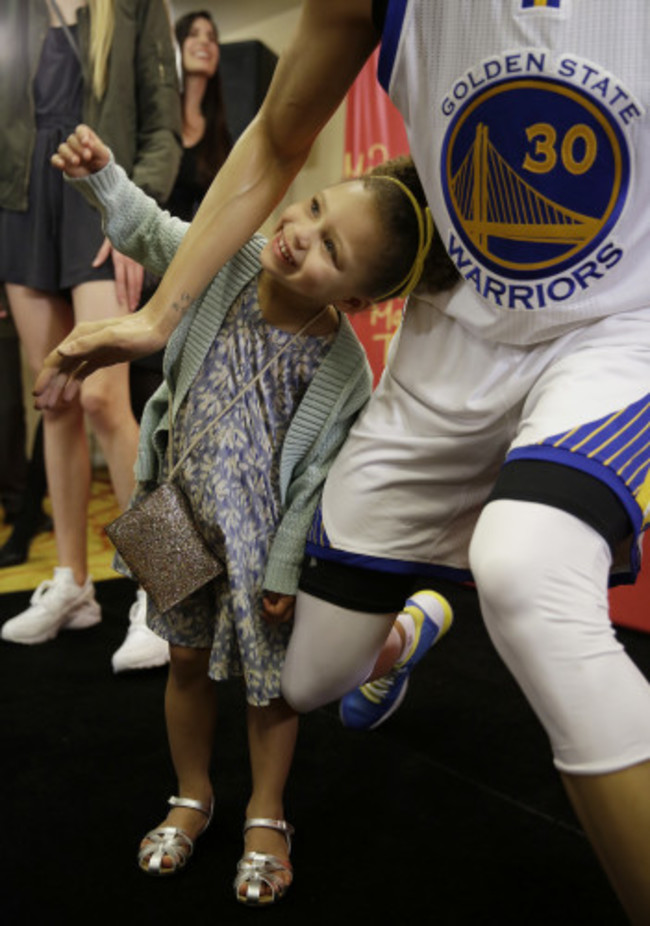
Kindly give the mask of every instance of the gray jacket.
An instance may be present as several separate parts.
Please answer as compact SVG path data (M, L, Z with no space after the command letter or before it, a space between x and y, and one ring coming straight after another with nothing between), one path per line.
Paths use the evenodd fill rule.
M264 580L265 589L285 594L295 594L304 553L306 536L327 474L355 418L371 394L372 374L364 351L347 318L343 315L333 344L315 374L295 412L283 444L280 460L280 488L284 515L272 544ZM141 482L158 479L167 443L169 389L173 394L172 415L173 420L234 300L261 269L259 254L266 241L257 235L224 266L174 331L167 346L164 362L165 381L146 405L142 418L136 477ZM116 248L161 276L173 258L189 225L171 216L135 187L120 167L113 162L86 180L70 181L103 213L105 231Z
M181 108L170 22L164 0L115 0L115 32L109 62L107 90L100 101L92 93L89 52L90 18L88 6L79 8L77 35L81 52L84 81L83 121L90 125L111 148L117 160L137 184L162 203L168 197L176 178L181 156ZM0 207L18 211L27 210L29 174L36 133L33 92L33 80L37 70L44 39L50 24L45 0L3 0L0 4L0 35L2 46L0 59Z

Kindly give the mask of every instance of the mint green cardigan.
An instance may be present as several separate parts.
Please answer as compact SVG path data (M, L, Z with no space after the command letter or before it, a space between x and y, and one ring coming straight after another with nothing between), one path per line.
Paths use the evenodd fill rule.
M366 355L347 318L341 315L340 326L331 347L314 376L294 414L282 448L280 460L280 490L284 513L271 547L263 588L285 594L295 594L304 553L305 539L322 490L325 477L352 424L371 394L372 376ZM227 263L193 305L169 339L163 363L165 380L147 404L142 417L140 441L135 473L138 482L157 480L167 443L167 416L169 390L173 396L172 415L174 419L229 309L243 288L260 273L259 254L266 240L257 234ZM161 276L172 259L189 225L159 208L157 204L130 181L123 169L112 161L103 170L86 179L70 181L102 212L105 231L116 248Z

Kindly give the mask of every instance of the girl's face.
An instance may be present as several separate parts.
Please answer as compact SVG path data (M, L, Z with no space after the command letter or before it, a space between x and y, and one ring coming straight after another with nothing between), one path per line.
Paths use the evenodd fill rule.
M197 74L210 78L216 73L219 61L219 47L214 29L209 20L198 16L192 23L189 32L182 45L182 66L184 74Z
M358 181L351 181L327 188L309 199L291 205L283 213L272 237L262 251L261 262L264 270L292 291L323 304L356 297L367 298L369 287L369 268L376 264L378 254L386 245L373 195Z

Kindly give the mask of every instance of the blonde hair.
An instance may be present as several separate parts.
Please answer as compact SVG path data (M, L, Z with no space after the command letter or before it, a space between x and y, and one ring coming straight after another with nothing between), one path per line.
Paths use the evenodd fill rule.
M108 61L113 40L115 25L114 0L88 0L90 15L90 56L93 92L97 99L102 99L107 85Z

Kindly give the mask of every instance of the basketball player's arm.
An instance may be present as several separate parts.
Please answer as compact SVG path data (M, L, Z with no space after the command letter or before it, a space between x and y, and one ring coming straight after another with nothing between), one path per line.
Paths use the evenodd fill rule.
M151 301L139 312L123 318L79 325L48 358L36 384L37 406L52 407L62 394L68 399L75 395L79 382L99 367L146 355L162 347L180 320L225 262L250 238L277 205L306 160L315 138L345 97L347 91L379 40L371 18L372 0L305 0L296 32L279 61L271 85L259 113L241 137L212 184L182 244Z

